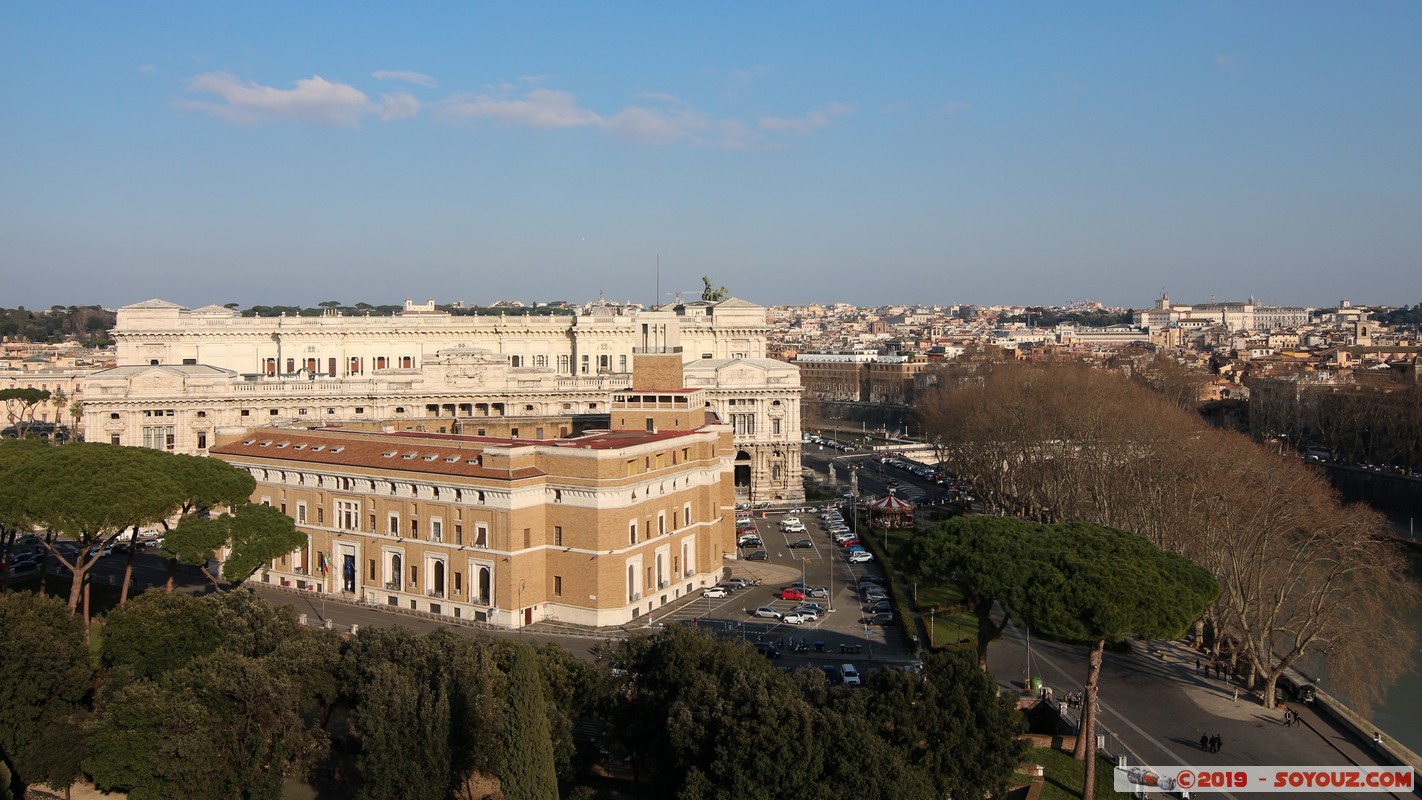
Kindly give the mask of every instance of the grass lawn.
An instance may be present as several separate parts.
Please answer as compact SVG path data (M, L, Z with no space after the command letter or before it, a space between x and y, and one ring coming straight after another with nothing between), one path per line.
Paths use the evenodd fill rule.
M1041 764L1045 769L1045 780L1039 800L1076 800L1080 798L1084 766L1073 759L1070 752L1047 748L1041 748L1028 751L1027 762ZM1100 799L1129 797L1128 794L1116 792L1113 788L1113 764L1105 758L1098 756L1094 797Z
M964 611L949 614L945 609L958 608L963 603L963 596L956 586L946 583L939 584L920 583L917 587L918 608L926 628L932 626L931 642L934 646L944 648L957 646L970 650L975 648L977 619L972 613ZM903 546L915 534L906 530L894 530L889 533L888 540L891 559L895 568L902 571L911 566L900 562ZM936 607L944 610L930 615L927 610ZM966 638L968 642L958 642Z

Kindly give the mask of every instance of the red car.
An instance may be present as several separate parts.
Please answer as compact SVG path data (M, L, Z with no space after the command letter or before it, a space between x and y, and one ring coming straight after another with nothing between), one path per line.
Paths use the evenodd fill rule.
M839 547L844 548L862 544L859 538L851 538L850 539L846 539L837 543Z
M780 591L780 598L786 600L801 600L805 599L805 595L802 590L794 588L786 588Z

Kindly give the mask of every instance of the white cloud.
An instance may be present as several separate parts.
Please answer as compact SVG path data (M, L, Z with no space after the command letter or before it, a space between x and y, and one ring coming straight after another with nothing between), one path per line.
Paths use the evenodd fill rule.
M418 72L401 70L380 70L371 73L371 76L377 80L386 81L386 80L399 81L426 87L433 87L437 85L436 80L432 77Z
M216 95L220 102L185 100L177 102L182 107L202 111L235 123L254 124L270 119L292 119L353 128L361 116L376 111L364 93L349 84L334 83L318 76L296 81L293 89L280 89L241 80L229 73L217 72L198 75L188 81L187 90L198 93Z
M637 99L614 113L601 113L584 105L570 92L541 86L545 78L533 76L487 86L483 91L452 94L439 101L424 101L402 89L379 93L373 98L351 84L331 82L317 75L296 81L289 90L262 85L222 71L195 75L185 84L190 95L177 99L176 105L240 124L257 124L271 120L295 120L342 127L355 127L367 116L387 123L417 117L428 105L439 119L450 122L492 122L508 126L549 130L591 128L628 141L657 145L679 142L695 147L740 150L775 144L775 136L806 135L831 124L835 118L856 112L853 105L835 102L797 117L764 116L755 124L702 111L668 92L642 92L633 96ZM433 87L435 80L419 73L400 71L371 72L373 78Z
M709 124L705 115L683 108L664 110L638 106L629 106L606 121L607 128L620 138L657 144L666 144L686 137L694 132L705 129Z
M705 147L730 151L739 151L748 149L762 142L762 135L740 120L732 119L724 119L717 122L714 126L711 135L698 139L697 143Z
M603 125L603 119L593 111L579 107L572 94L564 91L535 88L522 97L512 98L505 95L454 95L445 103L444 112L447 116L469 120L487 119L511 125L541 128L565 128Z
M143 64L136 68L139 73L144 74L151 74L157 72L158 67L153 64Z
M1237 61L1244 59L1246 55L1235 53L1237 54L1219 54L1214 57L1214 63L1218 66L1227 68L1231 66Z
M775 132L804 135L829 125L833 118L852 113L855 108L849 104L836 102L828 105L823 109L813 111L798 117L774 117L764 116L760 118L759 124L762 129Z
M378 112L382 121L392 121L414 117L418 114L421 104L419 100L405 92L397 92L392 94L381 93L378 105Z
M971 105L965 102L959 101L951 101L942 106L940 111L950 117L955 116L971 109Z

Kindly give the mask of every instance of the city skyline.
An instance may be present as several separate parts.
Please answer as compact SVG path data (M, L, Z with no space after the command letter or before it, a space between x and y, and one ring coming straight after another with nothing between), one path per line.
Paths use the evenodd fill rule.
M158 297L184 303L288 304L561 298L656 302L699 292L700 276L760 303L1055 305L1086 296L1116 307L1148 307L1163 290L1182 303L1254 297L1275 305L1412 304L1421 298L1422 152L1414 145L1422 120L1422 54L1413 45L1422 14L1415 4L1382 3L1359 7L1299 3L1283 16L1270 6L949 8L924 3L872 11L840 4L639 9L602 5L522 7L403 6L397 11L255 4L213 10L178 4L10 8L0 32L7 108L0 245L9 268L5 306L124 305Z

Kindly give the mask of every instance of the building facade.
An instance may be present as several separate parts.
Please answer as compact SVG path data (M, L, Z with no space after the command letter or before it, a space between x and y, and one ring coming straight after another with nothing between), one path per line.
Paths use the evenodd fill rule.
M592 313L546 317L454 315L407 301L404 313L394 316L244 317L222 306L189 309L159 299L120 308L114 330L118 367L93 373L82 386L87 438L203 455L214 445L216 431L227 427L344 425L383 426L394 431L502 434L512 438L546 439L606 425L613 393L631 387L631 365L639 353L676 353L685 365L687 386L703 389L709 407L732 426L739 461L734 488L741 500L801 500L799 378L796 367L766 358L765 308L734 298L716 303L693 303L634 313Z
M292 517L308 544L260 569L252 580L338 596L350 600L514 628L549 619L587 626L619 625L651 613L662 605L719 580L723 555L735 552L731 474L734 449L730 428L706 413L700 390L655 390L618 393L613 414L636 429L593 431L567 438L535 441L424 432L319 431L261 428L221 435L209 453L251 473L257 482L252 501L273 506Z
M913 402L916 378L929 366L928 357L919 354L881 353L874 351L857 351L842 353L798 353L794 363L799 368L806 398L821 400L901 405Z
M1309 324L1315 313L1315 309L1304 307L1266 306L1257 304L1252 296L1248 301L1214 302L1192 305L1173 303L1164 293L1151 309L1133 311L1133 325L1145 328L1153 332L1173 327L1185 320L1195 320L1221 326L1230 331L1253 330L1265 331L1300 327Z

